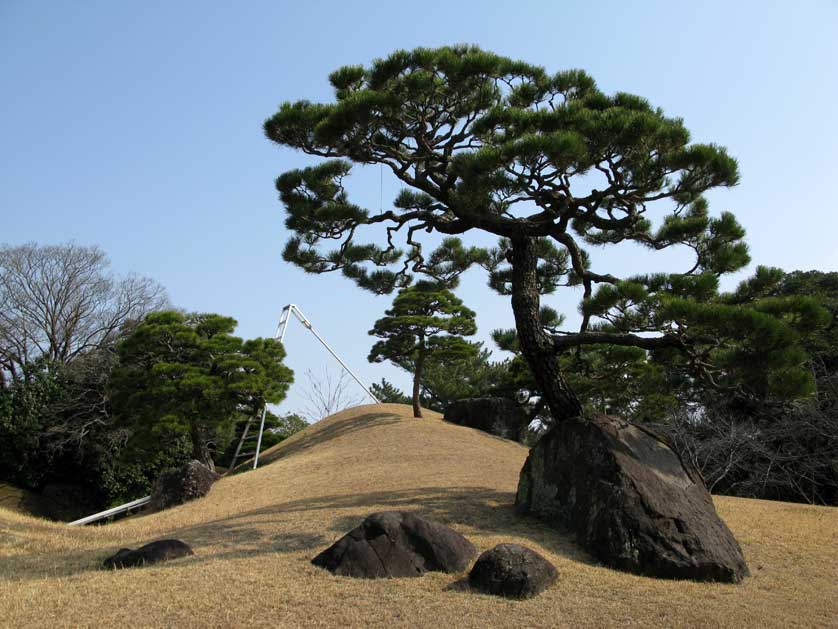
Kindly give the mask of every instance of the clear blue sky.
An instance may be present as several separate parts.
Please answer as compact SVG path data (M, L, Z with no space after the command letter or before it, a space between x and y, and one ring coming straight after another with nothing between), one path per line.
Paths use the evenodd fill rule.
M76 241L103 247L117 272L136 272L160 280L178 307L235 315L242 337L271 335L283 304L297 302L329 342L369 382L385 377L405 386L406 378L387 365L369 365L365 359L372 341L366 332L389 304L389 298L370 296L338 276L307 276L280 260L286 235L272 180L281 172L309 162L305 156L272 145L262 136L261 123L286 99L330 100L327 74L343 64L367 63L398 48L470 43L555 70L577 67L587 70L604 90L642 94L669 114L683 117L695 140L722 143L740 160L742 184L711 195L712 211L732 210L747 229L754 262L788 269L838 271L838 158L838 2L616 2L489 1L475 2L129 2L0 0L0 243ZM508 302L489 293L479 271L467 275L459 295L478 312L479 336L486 339L492 328L513 325ZM299 382L282 408L298 409L303 370L327 363L325 354L298 325L290 330L286 345ZM645 260L634 249L594 258L604 271L667 267L677 256ZM378 173L361 171L352 189L357 203L379 206ZM551 303L567 313L575 311L575 296L556 297ZM384 181L385 204L398 191L395 183Z

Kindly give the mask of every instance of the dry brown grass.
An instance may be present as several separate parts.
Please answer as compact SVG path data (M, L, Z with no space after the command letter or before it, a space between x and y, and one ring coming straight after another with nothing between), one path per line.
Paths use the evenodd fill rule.
M29 513L28 503L33 500L33 494L23 489L4 483L0 482L0 508L5 509L19 513Z
M754 576L735 586L658 580L629 575L598 566L568 538L533 520L516 517L512 507L518 474L527 452L523 446L441 421L435 413L422 420L412 419L408 406L362 406L331 417L269 451L260 470L223 478L204 499L168 511L101 527L72 528L0 509L0 622L5 626L195 626L431 626L435 627L544 626L828 626L838 618L838 510L722 497L715 503L742 545ZM421 578L367 581L336 577L311 565L308 561L372 511L405 508L450 525L469 537L481 551L505 540L526 544L547 556L559 568L560 580L538 598L516 603L467 591L462 576L431 573ZM179 537L194 547L196 556L144 568L109 572L98 569L103 558L123 546L134 546L165 537Z

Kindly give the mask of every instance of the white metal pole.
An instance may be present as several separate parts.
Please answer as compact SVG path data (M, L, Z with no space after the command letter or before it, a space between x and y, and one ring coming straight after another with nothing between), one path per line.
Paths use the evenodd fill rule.
M285 306L282 312L277 330L276 338L278 338L280 342L284 342L284 338L287 331L290 318L290 311L295 308L294 304L290 304Z
M239 440L236 450L232 459L231 465L227 472L228 473L235 468L235 464L239 457L241 450L249 432L250 427L252 423L253 418L251 417L245 426L242 434Z
M284 307L282 312L275 336L280 342L283 342L290 320L291 311L294 307L293 303ZM262 410L255 454L252 469L257 468L261 448L261 444L264 428L264 424L266 419L267 405L264 405Z
M142 506L150 502L152 496L147 496L127 503L68 523L70 526L83 525L106 517L124 512L136 507Z
M291 304L290 309L302 324L311 331L320 342L362 388L377 405L381 403L346 364L334 351L316 331L313 326L299 309L296 305Z
M311 323L294 303L285 306L282 311L275 335L275 337L282 343L286 334L292 313L320 342L376 404L381 403L363 383L341 358L335 352L316 331ZM264 405L262 411L256 449L253 462L253 469L257 468L267 410L267 405Z
M263 405L259 430L253 464L253 468L252 469L256 470L260 453L261 444L266 416L267 408L267 404Z

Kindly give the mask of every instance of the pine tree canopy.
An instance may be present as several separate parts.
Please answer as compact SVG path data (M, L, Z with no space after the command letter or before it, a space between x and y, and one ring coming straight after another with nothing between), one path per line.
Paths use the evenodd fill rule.
M477 352L475 346L461 338L476 333L475 313L463 305L462 301L451 292L432 282L420 281L414 285L400 290L391 308L386 311L384 317L375 322L373 329L368 333L383 339L374 345L369 355L370 362L392 361L403 366L418 360L420 356L432 356L437 360L455 360L469 357Z
M235 319L214 314L185 314L175 311L151 313L118 347L119 363L112 375L113 402L117 414L133 427L141 439L154 438L164 430L188 434L193 442L193 457L211 464L209 443L222 450L236 420L259 411L264 403L278 403L283 399L293 379L292 371L281 363L286 354L280 342L273 339L256 339L245 341L232 334L236 326Z
M392 307L385 312L385 316L377 321L369 333L382 339L374 344L368 358L370 362L390 361L412 372L414 381L412 398L415 417L421 417L420 398L425 366L428 360L441 361L455 361L467 359L477 354L480 347L462 338L476 333L475 313L465 306L452 292L436 282L420 281L414 285L401 289L394 300Z
M534 331L527 335L526 359L546 374L545 355L588 345L620 345L652 350L677 347L704 378L722 383L733 365L758 361L767 379L793 396L812 389L799 349L799 335L823 320L815 307L804 299L737 303L718 297L719 276L744 268L750 261L743 228L729 211L712 216L704 194L713 188L735 186L740 179L736 160L717 144L692 143L682 119L669 116L642 97L620 92L607 96L582 70L548 71L468 45L396 52L367 66L345 66L329 76L335 95L334 103L287 102L263 126L270 140L326 159L320 164L283 173L275 183L287 213L286 226L294 233L284 249L284 258L311 273L340 272L363 288L382 294L408 286L417 273L454 287L463 271L476 264L488 270L490 287L512 296L517 326L538 327L539 297L566 286L582 287L581 324L577 330ZM598 269L592 255L598 247L632 242L653 252L679 246L692 253L691 262L678 271L623 277L614 269ZM352 203L344 185L353 164L380 164L405 186L388 208L375 212ZM500 238L496 248L469 246L460 237L482 231ZM553 403L571 414L579 411L568 395L556 389ZM432 249L424 234L441 234L442 242ZM533 257L533 283L525 277ZM514 296L517 270L519 297Z
M382 403L391 403L406 404L410 403L410 398L406 395L394 385L382 377L381 383L373 383L370 388L375 397Z

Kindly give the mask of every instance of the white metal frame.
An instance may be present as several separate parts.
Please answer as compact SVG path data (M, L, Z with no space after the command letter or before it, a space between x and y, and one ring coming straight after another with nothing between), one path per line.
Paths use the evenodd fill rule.
M296 304L291 303L285 306L282 310L276 332L274 337L283 343L287 330L292 315L317 338L317 339L376 404L381 404L370 390L326 342L315 329ZM253 469L257 468L267 409L267 405L264 405L261 413L260 424L253 464ZM241 440L236 454L241 448ZM247 434L243 433L242 441Z

